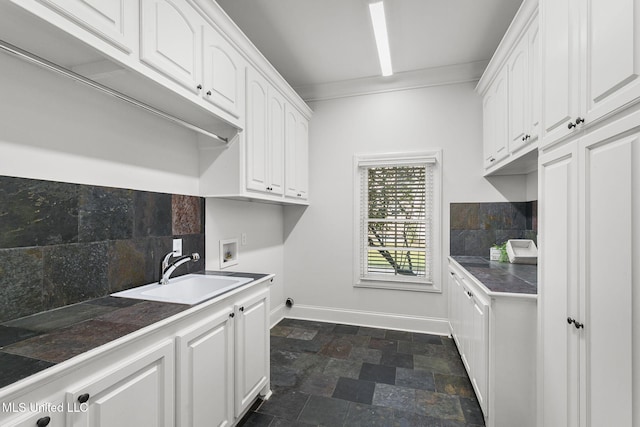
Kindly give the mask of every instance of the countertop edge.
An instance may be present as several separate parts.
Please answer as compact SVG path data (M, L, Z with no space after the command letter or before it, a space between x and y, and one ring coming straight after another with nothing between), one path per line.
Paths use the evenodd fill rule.
M7 401L15 398L14 394L20 393L44 381L53 381L67 374L71 369L103 354L114 350L121 346L134 342L168 325L179 321L205 309L252 287L273 279L276 275L272 273L256 279L228 292L194 305L182 311L146 326L82 353L7 385L0 389L0 400Z
M506 298L525 299L537 301L538 297L538 294L515 293L511 292L497 292L489 290L477 277L470 272L463 266L451 256L448 256L449 263L455 264L456 267L464 271L483 292L488 296L494 298Z

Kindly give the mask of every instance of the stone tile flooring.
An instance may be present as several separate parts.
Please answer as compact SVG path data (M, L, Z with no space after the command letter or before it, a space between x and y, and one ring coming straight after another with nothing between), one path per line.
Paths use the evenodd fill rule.
M471 427L484 426L482 414L454 343L450 338L433 335L291 319L284 319L271 330L271 384L273 395L268 401L257 403L239 425L244 426L278 426L411 427Z

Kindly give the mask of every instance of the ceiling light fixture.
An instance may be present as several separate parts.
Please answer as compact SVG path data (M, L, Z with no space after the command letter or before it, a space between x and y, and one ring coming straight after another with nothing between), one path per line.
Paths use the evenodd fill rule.
M369 8L374 30L374 34L376 42L381 69L383 76L389 76L393 74L390 53L387 29L383 1L376 1L378 2L369 3Z

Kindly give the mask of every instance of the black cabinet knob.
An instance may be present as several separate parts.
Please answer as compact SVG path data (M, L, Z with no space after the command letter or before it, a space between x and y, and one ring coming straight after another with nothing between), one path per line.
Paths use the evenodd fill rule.
M234 318L235 317L235 313L230 313L229 316L230 318Z
M77 399L80 404L85 403L89 400L90 396L90 394L88 393L84 393L86 394L79 395Z
M239 311L244 312L244 307L240 307L239 310Z
M585 119L584 119L580 117L578 117L575 122L576 124L577 125L578 125L585 122Z
M572 122L569 122L567 127L569 128L567 129L571 129L577 126L577 125Z
M200 84L198 86L197 84L197 89L200 90L204 87Z
M572 318L568 317L567 320L568 324L572 324L574 321Z
M211 96L212 94L212 93L210 90L206 92L206 95Z
M51 420L52 419L48 416L46 416L41 418L36 421L36 426L39 427L44 427L48 426Z

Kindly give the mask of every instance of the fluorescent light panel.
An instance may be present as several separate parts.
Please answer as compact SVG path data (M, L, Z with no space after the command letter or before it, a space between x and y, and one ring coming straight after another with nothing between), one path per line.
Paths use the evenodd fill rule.
M382 75L385 76L393 75L390 52L384 7L383 1L374 2L369 4L370 13L373 25L375 38L377 46Z

